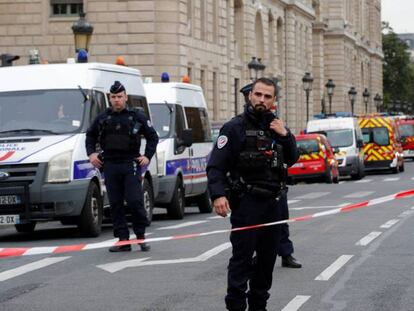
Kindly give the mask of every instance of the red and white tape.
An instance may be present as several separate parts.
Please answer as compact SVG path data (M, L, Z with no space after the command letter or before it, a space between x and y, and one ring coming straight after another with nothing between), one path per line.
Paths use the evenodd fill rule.
M414 189L409 190L371 200L345 206L340 208L332 209L328 211L298 217L285 220L231 229L218 230L201 233L197 233L164 237L152 238L145 239L113 242L102 242L87 244L68 245L44 247L18 248L0 248L0 258L24 256L44 254L57 254L61 253L82 251L103 248L105 248L116 245L120 245L135 244L145 242L155 242L171 240L176 240L207 236L217 234L238 231L255 229L257 228L282 224L309 220L315 218L341 213L348 212L357 209L380 204L397 199L406 198L414 195Z

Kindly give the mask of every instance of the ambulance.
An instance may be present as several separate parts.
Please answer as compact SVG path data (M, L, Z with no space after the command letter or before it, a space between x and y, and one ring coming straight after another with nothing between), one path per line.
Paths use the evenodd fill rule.
M398 126L400 131L403 150L404 159L413 159L414 161L414 118L412 117L404 117L398 122Z
M196 204L201 213L211 213L212 205L208 194L206 169L209 154L212 149L211 127L204 95L201 87L190 83L172 82L162 82L160 83L145 83L144 86L151 112L154 126L158 133L160 139L157 149L157 154L159 189L158 196L155 201L156 206L166 208L169 216L175 219L183 219L185 211L185 205Z
M104 215L109 216L107 195L101 173L90 164L85 148L85 134L92 121L109 106L108 96L110 87L117 79L127 88L128 102L131 107L139 107L150 114L139 70L116 65L97 63L67 63L65 64L45 64L5 67L0 68L0 156L0 224L14 224L18 232L33 232L37 222L58 220L63 224L76 224L84 236L98 236L101 231L101 226ZM149 220L152 215L153 199L157 194L156 158L143 173L144 200Z
M404 163L403 150L401 142L401 137L396 119L392 117L373 114L359 117L358 121L362 131L364 142L364 161L366 170L387 169L391 170L393 173L404 172Z

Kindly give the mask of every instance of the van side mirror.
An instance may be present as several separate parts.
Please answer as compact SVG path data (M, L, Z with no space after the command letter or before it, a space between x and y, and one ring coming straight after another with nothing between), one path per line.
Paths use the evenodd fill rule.
M361 148L365 145L364 144L363 140L359 139L357 141L357 147L359 148Z
M192 129L184 129L182 133L181 137L177 137L176 142L177 140L177 145L176 143L177 148L182 146L189 147L192 145L193 141L192 133Z

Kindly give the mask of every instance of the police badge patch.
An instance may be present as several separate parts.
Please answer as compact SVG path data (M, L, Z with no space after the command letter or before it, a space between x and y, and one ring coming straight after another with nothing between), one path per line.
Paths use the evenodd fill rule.
M218 149L221 149L227 144L228 140L227 136L223 135L222 135L218 137L217 141L217 145Z

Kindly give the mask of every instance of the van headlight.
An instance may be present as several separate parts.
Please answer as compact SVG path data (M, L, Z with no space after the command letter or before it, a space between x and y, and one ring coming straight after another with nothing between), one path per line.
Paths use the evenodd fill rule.
M51 159L48 164L47 177L46 182L51 183L61 183L70 181L72 162L72 150L65 152L57 155L52 158Z
M163 176L165 173L165 151L158 151L157 154L157 166L158 176Z

